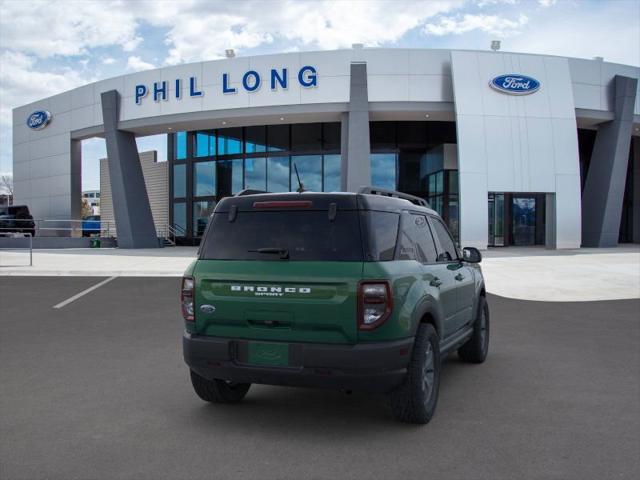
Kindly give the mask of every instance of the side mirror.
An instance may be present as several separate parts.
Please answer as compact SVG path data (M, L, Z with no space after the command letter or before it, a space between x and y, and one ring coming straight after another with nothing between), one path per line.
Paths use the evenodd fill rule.
M482 260L482 256L480 252L477 248L473 247L464 247L463 250L463 261L470 263L480 263Z

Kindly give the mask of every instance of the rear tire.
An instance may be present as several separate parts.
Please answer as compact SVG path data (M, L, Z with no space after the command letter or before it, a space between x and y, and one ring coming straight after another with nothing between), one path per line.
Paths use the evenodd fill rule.
M191 370L190 375L191 381L195 392L204 401L215 403L238 403L243 400L249 389L252 384L246 383L233 383L217 379L207 380Z
M458 349L458 355L461 360L468 363L474 363L479 364L485 361L488 354L490 325L489 318L489 311L488 304L485 297L481 296L479 301L478 312L473 329L473 333L471 337L463 346Z
M421 324L416 335L412 354L405 379L402 384L390 394L392 412L395 419L407 423L424 424L428 423L435 413L438 396L441 367L439 347L439 337L433 326L429 324Z

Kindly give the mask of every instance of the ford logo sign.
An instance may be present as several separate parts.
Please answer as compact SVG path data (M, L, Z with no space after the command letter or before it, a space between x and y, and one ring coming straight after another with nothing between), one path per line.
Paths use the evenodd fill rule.
M31 129L36 130L40 130L44 128L48 125L51 120L52 116L50 112L43 110L39 110L41 111L36 111L30 114L27 120L27 126Z
M514 95L524 95L531 94L539 90L541 85L539 81L529 76L518 74L506 74L495 77L491 80L489 84L492 88L503 93Z

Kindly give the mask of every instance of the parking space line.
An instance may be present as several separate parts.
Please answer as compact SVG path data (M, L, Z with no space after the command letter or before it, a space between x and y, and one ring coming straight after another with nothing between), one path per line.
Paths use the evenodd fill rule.
M113 276L104 280L93 286L88 288L69 298L53 306L54 309L60 309L87 294L95 290L113 280L117 278L117 276Z

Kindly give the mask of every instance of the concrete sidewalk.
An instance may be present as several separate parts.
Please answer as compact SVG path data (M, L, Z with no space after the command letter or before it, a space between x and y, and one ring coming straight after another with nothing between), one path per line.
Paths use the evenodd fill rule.
M591 301L640 298L640 244L608 249L548 250L533 247L492 249L484 253L482 265L488 291L494 294L515 299L546 301ZM161 249L135 250L101 249L33 250L33 266L28 266L29 256L25 251L0 251L0 276L143 276L164 277L181 276L198 252L196 247L172 247Z

